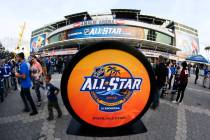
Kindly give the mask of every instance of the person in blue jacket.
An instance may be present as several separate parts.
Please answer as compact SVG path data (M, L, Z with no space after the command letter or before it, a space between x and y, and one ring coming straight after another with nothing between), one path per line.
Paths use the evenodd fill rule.
M168 89L172 89L171 88L172 81L176 73L176 68L174 64L172 64L170 68L171 74L170 76L168 85L169 85Z
M206 84L208 77L209 69L208 71L208 67L207 65L204 69L204 74L203 83L203 87L206 88Z

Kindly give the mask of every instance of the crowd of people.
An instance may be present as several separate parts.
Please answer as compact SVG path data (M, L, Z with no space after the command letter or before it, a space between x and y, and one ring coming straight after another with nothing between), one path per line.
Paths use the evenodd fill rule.
M42 104L42 98L43 94L41 93L40 88L47 91L48 105L48 109L49 115L47 119L50 120L54 119L53 110L54 107L56 109L58 113L58 117L62 117L62 112L60 108L58 103L57 96L55 96L59 93L59 89L50 82L51 80L51 75L55 73L56 72L61 74L69 59L66 55L66 57L46 57L38 58L35 56L31 56L27 59L25 59L24 53L18 53L15 58L8 60L3 60L0 65L0 101L3 102L8 93L8 90L13 90L16 92L20 92L20 96L22 100L24 105L23 112L30 112L31 117L32 116L38 114L37 107L40 107ZM31 88L35 91L37 99L37 103L35 103L31 95Z
M23 112L30 112L31 116L38 114L37 107L40 107L42 104L42 97L43 95L40 90L41 88L47 91L48 105L48 109L49 115L47 119L52 120L54 119L53 108L57 110L58 117L62 117L62 112L59 106L57 98L57 94L59 93L59 89L51 83L51 75L56 72L61 74L64 68L67 64L70 56L48 57L37 58L36 56L31 56L26 60L23 52L16 55L16 58L1 62L0 67L0 101L3 102L5 97L6 97L9 89L12 89L16 91L19 89L21 98L23 102L24 106ZM163 56L159 56L158 63L154 65L154 70L156 82L156 92L153 97L151 108L156 109L159 105L159 99L164 97L168 89L171 93L171 101L174 103L180 104L183 99L185 90L187 86L190 73L194 73L195 75L195 85L199 77L201 68L197 65L193 67L193 71L191 72L191 66L185 61L180 64L173 63L166 60ZM202 70L204 71L203 86L206 87L206 83L209 78L209 71L207 66ZM37 101L35 104L30 92L31 88L36 92ZM174 98L175 95L177 95L175 99Z
M181 104L182 101L184 96L185 90L187 86L188 82L188 77L190 77L191 69L192 66L185 61L181 63L181 65L167 61L163 56L159 56L158 63L154 65L154 70L156 82L156 87L157 87L156 91L157 91L153 98L153 100L151 108L156 109L159 105L159 99L164 97L166 95L166 91L170 91L171 95L171 96L170 100L174 103ZM208 66L203 66L203 81L202 83L204 88L206 88L206 84L208 79L209 79L209 89L210 87L210 71L208 70ZM200 75L201 66L200 68L199 65L195 65L194 64L192 73L194 73L196 75L195 80L195 84L197 84L197 81ZM175 100L174 101L174 96L177 95Z

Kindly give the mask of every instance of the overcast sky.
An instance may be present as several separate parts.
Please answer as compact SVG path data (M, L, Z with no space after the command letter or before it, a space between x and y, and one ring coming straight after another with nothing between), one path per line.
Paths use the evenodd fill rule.
M0 39L4 44L4 39L13 38L17 38L18 34L19 26L25 22L26 22L26 29L24 33L24 40L28 41L30 39L31 31L44 25L64 18L65 15L71 14L84 11L87 11L91 13L98 13L109 12L113 8L140 9L143 14L148 14L160 17L167 18L179 22L198 29L199 33L199 37L201 50L207 45L210 45L210 7L210 0L47 0L49 1L43 0L0 0L1 5L0 6ZM200 53L204 53L203 51Z

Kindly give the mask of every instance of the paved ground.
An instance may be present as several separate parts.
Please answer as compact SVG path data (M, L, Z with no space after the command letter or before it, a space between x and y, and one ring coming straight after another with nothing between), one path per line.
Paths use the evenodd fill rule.
M62 118L50 122L46 121L47 114L46 101L46 96L42 90L44 101L43 106L39 108L39 114L35 116L31 117L26 113L21 112L23 105L19 93L13 91L9 93L4 103L0 103L0 140L44 140L64 140L68 139L73 140L128 140L193 140L209 140L210 138L209 134L210 130L210 89L206 89L201 86L202 82L200 78L198 85L194 85L193 82L194 76L191 76L185 95L183 104L179 105L173 104L166 99L162 99L160 106L157 111L149 110L142 119L142 120L148 130L148 133L134 135L113 137L86 137L82 136L66 135L66 129L71 119L71 117L66 110L59 96L59 101L62 108L64 114ZM60 79L60 75L53 75L53 83L59 86ZM33 94L34 100L36 99L34 91Z

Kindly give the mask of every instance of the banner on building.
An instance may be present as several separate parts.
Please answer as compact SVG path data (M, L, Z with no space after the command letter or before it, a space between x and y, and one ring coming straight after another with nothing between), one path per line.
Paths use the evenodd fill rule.
M199 41L198 37L194 36L184 32L178 31L176 31L176 45L181 51L176 54L180 56L186 57L190 55L197 55L199 52Z
M38 52L38 50L44 46L46 42L46 34L42 34L37 36L36 36L32 38L31 37L30 48L30 52Z

